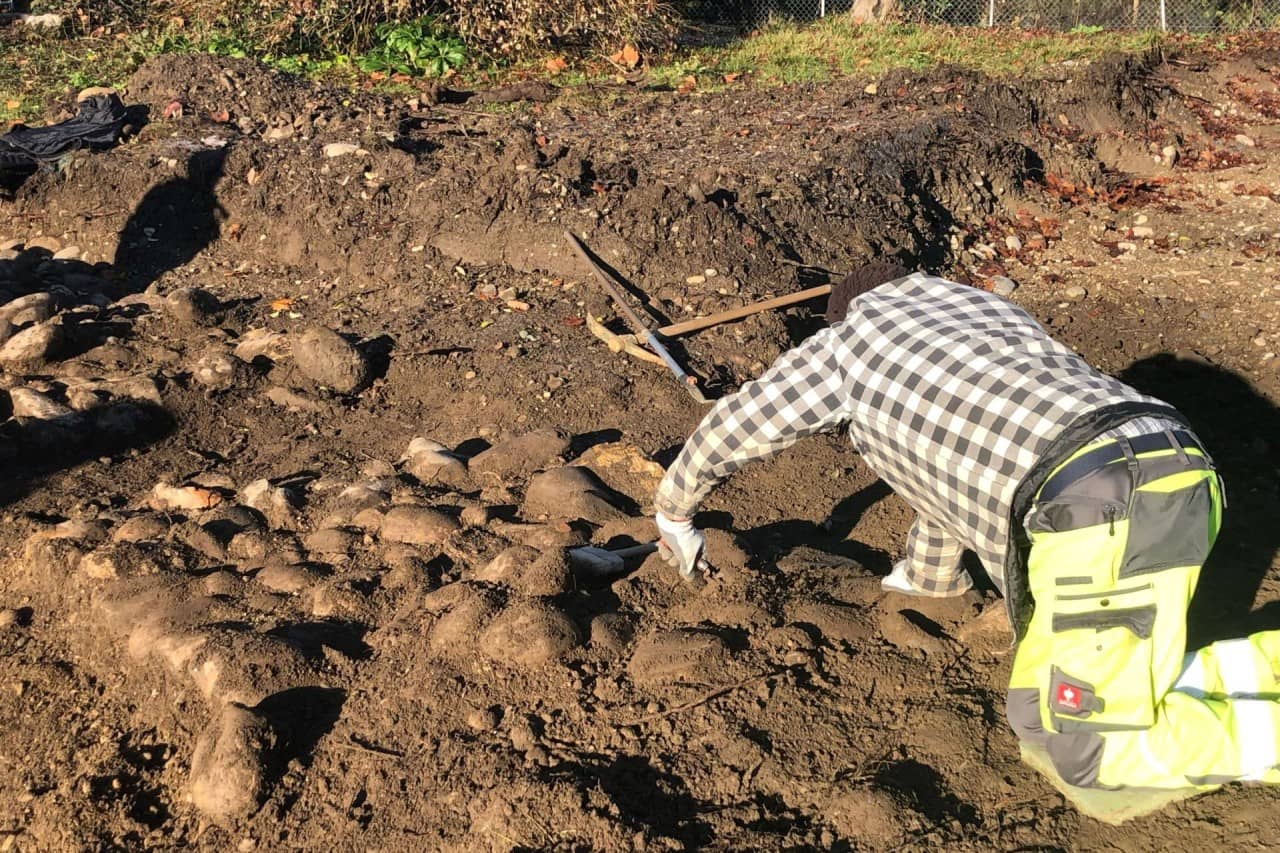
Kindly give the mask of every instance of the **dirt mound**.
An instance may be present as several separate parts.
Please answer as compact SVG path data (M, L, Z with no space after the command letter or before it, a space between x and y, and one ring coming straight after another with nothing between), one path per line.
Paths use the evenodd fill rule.
M0 450L6 518L0 545L0 679L14 699L0 704L0 801L15 804L1 830L20 849L185 846L241 850L353 845L399 849L957 849L1130 846L1153 836L1169 847L1240 846L1275 834L1270 791L1228 791L1116 831L1081 821L1019 758L1002 713L1009 638L990 590L939 603L884 596L877 583L900 552L911 513L834 437L816 438L730 479L699 516L717 572L703 589L688 588L657 556L634 557L615 579L576 575L565 549L584 544L618 549L652 540L649 500L662 471L702 413L661 369L612 354L583 329L584 316L618 318L562 236L568 227L641 288L657 321L708 313L828 280L868 256L891 256L1011 293L1073 347L1183 407L1213 450L1234 495L1211 595L1197 603L1197 636L1239 632L1254 592L1275 587L1274 486L1280 244L1274 222L1280 131L1266 109L1280 89L1274 53L1255 49L1214 67L1140 56L1048 69L1044 79L1012 85L952 69L790 89L568 97L502 113L328 90L243 61L197 56L156 58L136 73L127 93L152 115L133 145L75 157L60 175L35 175L2 203L15 232L0 248ZM809 306L713 328L672 347L713 395L733 389L819 325Z

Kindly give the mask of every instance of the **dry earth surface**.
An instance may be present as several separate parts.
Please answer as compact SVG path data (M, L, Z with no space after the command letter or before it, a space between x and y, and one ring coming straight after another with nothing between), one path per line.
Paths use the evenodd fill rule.
M703 590L688 589L654 556L612 580L574 570L566 547L647 542L652 487L702 412L660 368L609 353L583 326L587 313L623 327L562 234L569 227L647 293L655 318L682 320L819 283L873 255L890 256L1006 293L1095 363L1181 406L1216 455L1230 489L1229 518L1193 609L1196 642L1279 624L1280 174L1280 45L1264 37L1226 54L1130 57L1046 68L1042 79L1004 83L953 69L817 86L755 89L746 81L714 96L606 88L493 110L449 92L407 101L328 91L245 62L200 56L156 58L134 75L124 100L150 110L129 143L13 185L0 203L0 466L0 851L172 847L207 849L703 849L1196 850L1264 846L1280 833L1275 792L1236 785L1114 828L1083 817L1023 763L1001 713L1011 640L994 592L926 603L881 595L877 579L900 553L910 513L835 435L808 441L739 475L713 495L701 517L718 574ZM676 350L718 396L747 380L821 322L813 304L684 337Z

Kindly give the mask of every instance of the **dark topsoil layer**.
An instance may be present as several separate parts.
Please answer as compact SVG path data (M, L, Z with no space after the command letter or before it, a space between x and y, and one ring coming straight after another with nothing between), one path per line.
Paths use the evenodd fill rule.
M732 479L704 507L717 578L701 592L684 588L655 557L613 584L572 578L560 553L567 543L625 544L653 536L644 512L658 474L702 412L660 369L610 354L581 325L587 312L624 329L562 234L570 228L642 290L655 321L685 319L820 283L868 258L889 256L989 287L1006 271L1027 284L1014 296L1088 357L1185 407L1229 476L1237 522L1194 622L1198 640L1266 623L1249 605L1273 583L1277 375L1260 351L1274 345L1276 240L1251 236L1209 203L1220 237L1204 251L1247 258L1247 298L1202 279L1173 295L1114 286L1083 248L1114 258L1144 239L1122 216L1195 214L1193 195L1275 162L1279 51L1263 42L1228 58L1118 57L1011 86L955 69L887 76L870 95L854 82L695 96L607 88L495 114L468 103L409 102L327 91L239 61L197 56L156 58L131 80L126 101L147 106L151 119L128 144L24 181L2 205L17 245L0 262L1 303L47 292L43 315L14 317L5 334L58 326L40 357L6 361L1 599L0 850L162 846L373 849L1199 849L1272 837L1280 827L1269 790L1233 788L1115 830L1085 819L1021 762L1002 715L1009 642L994 592L909 605L878 592L912 515L834 436L809 441ZM674 347L716 397L744 382L819 325L819 303L706 331ZM1083 303L1047 265L1079 249L1071 265L1092 295ZM317 355L300 331L317 324L347 337ZM1275 218L1276 184L1235 187ZM557 472L569 460L600 476L586 493ZM415 435L439 441L447 456L404 452ZM1153 235L1145 252L1188 252ZM159 481L186 488L179 500L152 491Z

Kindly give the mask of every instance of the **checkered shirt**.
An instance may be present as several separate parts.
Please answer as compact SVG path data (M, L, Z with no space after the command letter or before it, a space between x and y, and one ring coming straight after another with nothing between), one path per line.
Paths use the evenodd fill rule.
M1026 311L1001 298L971 287L918 273L878 287L856 298L845 321L819 332L778 359L763 376L713 406L666 473L653 503L660 512L676 518L690 517L713 486L751 461L768 458L802 438L846 424L853 444L868 465L919 513L906 541L907 579L921 593L939 597L959 594L973 583L959 563L963 549L974 550L995 585L1004 593L1006 560L1012 547L1010 523L1015 492L1060 432L1079 417L1107 405L1133 403L1167 406L1090 367L1082 358L1051 338ZM1101 434L1107 438L1163 431L1171 422L1144 415Z

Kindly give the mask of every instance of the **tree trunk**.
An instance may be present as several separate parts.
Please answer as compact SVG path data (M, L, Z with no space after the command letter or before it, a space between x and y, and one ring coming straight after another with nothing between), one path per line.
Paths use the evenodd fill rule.
M854 23L877 23L892 19L898 11L898 0L856 0L849 13Z

